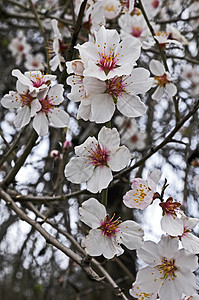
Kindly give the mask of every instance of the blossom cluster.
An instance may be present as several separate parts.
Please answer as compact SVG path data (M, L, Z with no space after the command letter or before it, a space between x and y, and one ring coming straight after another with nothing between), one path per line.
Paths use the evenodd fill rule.
M77 44L75 48L79 54L79 58L66 62L63 54L67 47L62 40L62 35L58 27L58 21L53 19L51 23L53 30L53 40L50 50L51 57L49 64L53 72L57 70L62 71L65 66L68 76L65 83L71 88L66 97L75 103L79 103L77 114L77 118L96 123L100 128L97 137L91 135L81 144L74 147L74 153L64 168L64 173L66 180L76 184L86 184L86 189L93 194L102 193L102 201L97 200L101 195L85 200L79 210L81 221L91 228L88 234L82 241L82 245L89 256L98 256L102 255L107 259L111 259L124 253L123 244L128 250L137 250L137 256L148 265L139 271L130 291L130 295L141 300L149 299L178 300L188 297L195 297L197 287L194 272L198 266L196 253L199 254L199 238L190 232L199 223L199 219L187 217L181 207L181 203L176 201L171 197L164 199L165 184L159 194L156 189L161 177L161 171L156 169L149 173L146 180L142 178L134 178L131 183L131 188L123 197L123 203L127 209L137 209L144 210L156 200L160 201L159 205L162 210L161 229L165 233L157 244L151 241L145 241L143 230L139 224L132 220L121 221L120 217L110 216L107 211L103 197L114 179L114 172L118 172L131 165L131 152L135 150L140 152L146 148L146 133L139 130L136 118L144 116L147 110L143 95L152 88L152 99L159 101L166 95L170 97L175 97L177 90L165 61L150 59L149 70L138 65L142 49L152 48L157 43L163 49L172 43L180 49L189 42L173 26L167 26L164 32L160 31L160 26L156 24L154 18L160 11L162 1L143 0L143 6L147 13L147 17L152 23L155 34L154 38L140 9L134 6L134 1L105 0L94 1L90 0L87 4L83 22L87 27L90 34L89 40L82 44ZM48 74L43 75L39 67L23 74L17 69L12 70L12 75L17 78L16 91L11 91L1 99L1 103L5 108L18 109L14 124L18 129L26 125L32 120L33 127L39 136L46 136L49 132L49 125L58 128L68 127L69 121L69 114L60 106L64 100L64 86L58 83L55 75ZM18 46L10 48L13 54L17 56L17 64L20 64L24 55L28 56L29 48L22 37L21 43L23 49L19 51L20 45L13 41ZM106 22L117 17L120 30L120 34L114 29L106 29ZM51 157L55 160L62 160L62 155L56 150L52 150ZM75 1L75 13L78 14L81 1ZM194 183L199 192L198 177L194 177ZM113 119L116 127L111 128L111 123ZM68 29L65 36L70 37ZM72 148L68 143L65 147Z

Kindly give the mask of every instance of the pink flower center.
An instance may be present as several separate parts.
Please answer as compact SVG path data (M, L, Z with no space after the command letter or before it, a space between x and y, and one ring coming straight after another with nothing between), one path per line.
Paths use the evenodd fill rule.
M154 0L153 2L152 0L152 5L154 9L158 8L159 4L159 0Z
M153 78L157 81L156 84L161 86L162 87L163 86L164 88L166 84L170 82L167 78L167 76L168 75L164 74L161 76L156 76Z
M19 52L23 52L24 48L24 47L21 43L20 46L19 44L17 48Z
M95 144L95 146L93 142L93 147L91 147L90 150L87 149L88 153L89 152L89 156L87 156L87 157L91 163L93 165L97 167L98 166L103 166L107 165L107 163L109 159L108 151L106 149L102 149L99 144Z
M44 84L46 84L45 80L41 78L36 78L36 81L33 81L33 86L37 88L43 85Z
M136 134L132 136L131 139L132 142L135 143L138 141L138 136Z
M32 64L33 67L37 68L39 65L38 61L33 61Z
M173 198L171 197L169 197L166 202L163 202L159 204L162 207L163 211L163 215L168 214L168 215L172 215L176 216L176 211L180 209L178 208L182 205L178 202L173 202Z
M111 217L107 215L104 220L101 220L100 225L101 223L100 229L102 230L102 234L107 237L112 238L115 234L117 232L121 230L118 227L121 222L119 219L119 218L115 220L113 220L114 218L114 214L112 218L109 218Z
M140 37L140 36L142 33L142 29L139 27L133 27L132 30L131 35L132 33L132 36L136 37Z
M22 107L27 106L31 107L30 106L30 105L34 98L28 93L24 94L20 94L21 98L20 100L21 104Z
M117 76L112 79L109 79L106 83L107 88L106 92L108 92L111 96L112 94L112 96L114 100L117 100L118 96L122 95L123 92L125 92L125 87L126 85L127 84L123 83L123 77L117 77Z
M176 277L175 272L177 269L175 265L175 261L174 259L170 260L167 260L167 258L163 258L162 260L162 264L160 265L155 266L158 267L160 274L162 274L162 278L161 276L160 279L165 279L169 276L174 277Z
M109 55L103 54L104 53L99 53L100 57L100 60L96 62L98 62L98 67L99 65L100 69L104 71L106 75L112 70L117 67L117 63L119 59L117 59L117 56L114 56L112 50Z
M53 100L49 100L48 96L45 97L45 98L40 101L40 102L42 106L41 111L46 113L47 114L54 109L54 105L50 102Z

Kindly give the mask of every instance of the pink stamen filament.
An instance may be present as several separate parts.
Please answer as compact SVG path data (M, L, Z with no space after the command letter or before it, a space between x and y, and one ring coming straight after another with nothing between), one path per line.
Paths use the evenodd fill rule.
M106 84L107 88L105 92L109 93L114 99L115 100L117 100L118 96L122 95L123 92L127 92L125 90L125 86L127 85L123 80L123 76L119 77L118 78L117 76L112 79L107 80Z
M106 149L102 149L99 144L94 145L94 143L93 142L93 147L89 150L87 149L88 153L89 151L89 156L87 156L87 157L91 163L92 164L97 167L98 166L103 166L107 165L108 159L109 161L109 156L107 151Z
M99 53L100 57L99 63L100 69L104 71L106 75L112 70L117 67L117 63L119 59L117 59L117 54L115 57L111 51L109 55L108 55L101 53Z
M133 27L132 30L131 35L132 33L132 36L136 37L140 37L142 33L142 29L139 27Z
M27 106L29 106L30 108L31 102L32 102L34 98L28 93L24 93L26 94L20 94L21 98L20 100L21 104L22 107Z
M47 114L54 109L54 105L50 102L53 100L49 100L48 96L45 97L45 98L40 101L40 102L42 106L41 111L46 113Z
M113 220L115 215L113 215L112 219L111 217L107 215L104 220L101 220L101 224L100 229L102 230L102 234L107 237L112 238L115 234L117 232L120 230L118 227L121 222L119 219L119 218L115 220Z

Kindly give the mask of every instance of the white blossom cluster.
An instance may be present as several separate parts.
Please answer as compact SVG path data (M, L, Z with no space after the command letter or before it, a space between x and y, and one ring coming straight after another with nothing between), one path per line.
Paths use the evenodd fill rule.
M156 34L154 39L140 10L134 6L134 1L104 0L95 1L91 0L87 4L84 21L89 23L89 40L75 46L79 53L79 59L65 62L68 75L67 84L72 88L67 95L68 99L74 102L79 102L77 118L103 125L99 131L98 138L90 135L81 145L75 146L74 155L66 165L64 173L67 180L76 184L86 183L87 190L92 193L99 193L108 188L113 179L113 172L118 172L130 165L131 153L134 149L140 151L145 148L146 133L139 131L135 118L142 117L148 111L141 95L146 93L152 88L156 88L152 92L152 99L160 101L163 96L173 97L178 93L173 78L163 62L151 58L149 69L138 66L142 48L147 49L154 46L157 41L163 48L172 43L177 47L181 48L189 42L174 28L168 25L165 32L160 31L159 26L152 22ZM131 185L131 189L123 196L123 204L130 209L139 209L143 210L153 203L154 199L159 199L162 210L161 228L165 232L158 244L151 241L144 241L144 233L140 225L132 220L121 221L119 217L109 216L105 206L96 199L92 197L84 201L79 211L81 221L92 228L82 242L82 245L90 256L103 256L108 259L124 254L121 244L131 250L137 250L137 256L148 265L139 271L130 291L130 295L141 300L149 299L174 300L199 298L196 294L197 287L194 272L198 268L197 257L199 250L199 239L191 231L199 222L198 218L188 218L180 208L181 204L170 197L166 200L155 190L162 174L156 169L148 174L147 180L140 178L134 178ZM64 99L64 89L62 84L55 83L56 75L44 75L37 69L23 74L17 69L12 70L12 75L17 77L16 91L11 91L1 99L1 104L6 108L18 110L14 123L16 127L21 128L29 123L33 118L33 127L40 136L48 135L50 125L57 128L67 127L69 123L69 114L59 107ZM63 72L65 59L62 53L64 45L62 39L57 20L52 20L53 38L50 65L52 72L58 69ZM147 13L148 18L153 21L160 9L162 1L143 0L143 5ZM16 40L12 41L11 49L13 55L17 55L17 65L21 62L23 55L27 54L29 50L23 37L20 47ZM117 17L121 34L114 29L106 29L107 22ZM120 129L112 128L106 123L112 120L116 113L120 115L114 121ZM81 1L76 1L75 11L77 15ZM194 183L198 192L198 177L195 177ZM120 133L122 143L126 145L120 145Z

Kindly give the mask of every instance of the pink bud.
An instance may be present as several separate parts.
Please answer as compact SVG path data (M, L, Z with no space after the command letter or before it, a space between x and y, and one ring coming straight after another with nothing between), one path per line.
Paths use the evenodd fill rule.
M64 149L68 149L72 147L72 145L71 141L65 140L65 143L64 141L63 147Z
M56 161L61 159L60 152L57 150L52 150L50 153L50 157L54 158L55 162Z

